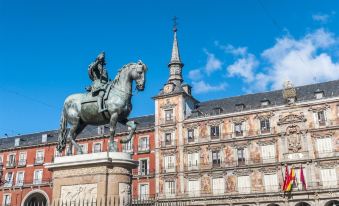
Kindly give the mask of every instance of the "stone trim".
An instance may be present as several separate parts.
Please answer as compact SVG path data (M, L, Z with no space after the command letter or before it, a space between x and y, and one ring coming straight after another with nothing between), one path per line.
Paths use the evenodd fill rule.
M292 124L303 122L306 122L307 120L304 115L301 111L299 115L297 114L290 113L287 115L283 117L281 114L279 117L279 119L277 125Z

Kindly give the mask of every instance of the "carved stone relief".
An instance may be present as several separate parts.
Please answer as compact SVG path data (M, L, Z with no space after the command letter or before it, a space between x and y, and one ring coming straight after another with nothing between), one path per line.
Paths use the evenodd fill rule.
M234 150L231 146L227 145L224 148L224 159L226 164L232 164L234 160Z
M262 113L255 115L255 117L253 118L261 120L268 119L270 119L273 115L274 117L274 113L272 112L265 112L267 113Z
M299 126L295 125L290 125L292 126L288 126L286 130L286 133L288 145L288 150L293 152L295 153L301 151L302 147L302 134L300 130Z
M204 192L205 193L209 193L211 192L211 188L210 177L206 175L204 175L201 179L202 183L201 186L202 184L202 189Z
M227 190L227 192L235 192L236 190L236 180L237 180L236 176L232 175L233 176L227 176L226 186Z
M281 114L279 117L279 119L277 124L280 125L289 124L293 124L302 122L306 122L307 120L304 115L303 112L300 112L300 115L291 113L283 117Z
M61 197L60 195L61 200L69 202L71 202L76 201L74 202L83 201L89 201L92 199L96 199L97 197L97 184L82 184L80 185L76 185L62 186L61 189Z
M207 145L203 146L201 148L201 159L203 164L206 165L209 163L209 150Z
M199 126L199 131L200 129L199 133L201 137L202 138L206 138L208 134L207 133L207 127L206 123L200 123Z
M259 171L255 170L252 174L251 177L251 181L253 190L257 191L261 191L263 187L263 184L262 175Z
M169 99L166 99L166 101L162 106L161 104L160 108L165 109L170 109L175 107L176 105L177 104L172 104Z
M130 184L126 183L119 183L119 194L120 202L120 206L130 206L131 204L131 189Z
M248 117L235 117L231 119L230 122L232 122L236 124L239 124L248 120Z
M331 107L327 104L323 104L325 105L311 107L307 110L314 112L318 112L323 111Z
M254 142L253 143L250 147L249 153L250 151L250 156L251 160L255 163L259 163L260 161L260 149L258 145Z

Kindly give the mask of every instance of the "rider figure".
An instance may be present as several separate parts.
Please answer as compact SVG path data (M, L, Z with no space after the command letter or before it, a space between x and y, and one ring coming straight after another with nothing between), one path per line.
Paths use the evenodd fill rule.
M101 52L97 57L95 61L90 64L88 69L89 77L93 82L92 86L88 89L92 94L94 96L98 96L97 102L98 104L98 112L100 113L106 110L107 110L103 100L105 92L106 87L105 87L108 81L108 75L107 71L105 67L106 64L105 59L105 53Z

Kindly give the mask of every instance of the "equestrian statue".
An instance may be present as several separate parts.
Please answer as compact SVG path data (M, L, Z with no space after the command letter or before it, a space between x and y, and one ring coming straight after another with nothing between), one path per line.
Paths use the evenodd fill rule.
M91 86L86 88L88 93L73 94L67 97L64 103L61 117L57 149L61 153L66 147L67 139L69 144L67 155L71 155L73 146L75 147L77 154L82 154L83 152L81 147L76 143L75 139L87 125L100 125L109 124L110 128L110 134L109 151L117 151L117 146L114 140L115 131L117 122L127 126L129 132L128 136L120 140L121 143L128 143L131 139L136 129L136 122L127 120L132 108L131 100L132 96L132 89L133 81L136 81L136 89L139 91L143 91L145 86L145 74L147 71L147 66L140 61L136 63L130 63L123 66L118 72L113 81L109 80L108 73L106 69L105 55L104 51L97 56L95 61L89 65L88 71L90 79L94 82ZM70 127L68 130L68 124Z

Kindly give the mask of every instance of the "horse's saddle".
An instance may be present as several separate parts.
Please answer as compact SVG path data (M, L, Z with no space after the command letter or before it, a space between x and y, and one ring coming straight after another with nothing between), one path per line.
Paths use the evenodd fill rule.
M98 98L99 98L101 97L97 94L99 93L92 94L94 93L90 91L90 92L87 93L83 99L82 98L81 104L96 102L97 102ZM104 86L104 90L103 101L104 103L108 98L109 93L111 89L112 88L110 83L108 83Z

